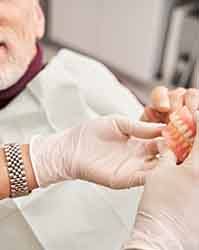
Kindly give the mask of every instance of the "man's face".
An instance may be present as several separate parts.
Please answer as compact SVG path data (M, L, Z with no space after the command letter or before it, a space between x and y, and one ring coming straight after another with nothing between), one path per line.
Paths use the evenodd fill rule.
M27 69L32 60L36 53L36 40L42 38L44 31L44 17L38 2L38 0L0 0L0 90L6 89L12 85L18 80L20 79Z

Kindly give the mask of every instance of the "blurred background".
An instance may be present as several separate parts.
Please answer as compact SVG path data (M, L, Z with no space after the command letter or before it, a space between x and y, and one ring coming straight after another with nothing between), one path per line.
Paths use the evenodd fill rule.
M161 83L171 88L180 86L187 87L199 87L199 79L198 75L199 65L199 1L171 0L82 0L43 0L43 6L47 20L46 26L47 30L44 41L46 53L46 60L48 60L61 48L68 48L81 53L95 58L110 68L116 75L121 82L138 95L141 100L146 103L148 99L150 90L156 85Z

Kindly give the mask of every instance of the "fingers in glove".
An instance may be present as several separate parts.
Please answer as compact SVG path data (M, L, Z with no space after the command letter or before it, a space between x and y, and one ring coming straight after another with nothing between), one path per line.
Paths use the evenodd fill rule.
M161 135L161 132L162 130L165 126L165 124L159 123L151 123L143 122L139 121L135 122L130 121L128 118L121 116L114 116L113 120L115 123L115 124L122 134L129 137L134 136L140 138L144 138L148 139L149 138L153 138Z
M167 88L163 86L157 86L152 92L151 97L152 107L156 110L160 112L169 112L170 108L169 92Z
M144 166L144 170L146 171L147 169L147 171L150 170L151 170L158 166L159 162L158 158L155 158L149 161L145 161Z
M165 140L163 140L158 142L158 149L160 153L159 158L159 166L162 167L169 167L174 166L175 168L177 160L175 154L170 150L166 144Z
M128 183L128 187L142 186L145 185L146 181L146 179L158 165L159 164L158 159L154 159L151 161L145 162L143 166L143 170L138 171L132 174L129 179Z
M165 124L159 123L151 123L138 121L133 124L132 135L136 137L141 138L147 139L154 138L160 136L163 129L164 127L165 129Z
M144 112L144 113L141 118L141 121L150 122L156 122L154 123L161 122L165 122L165 117L166 113L161 113L155 110L154 108L150 107L145 107Z
M148 163L148 162L152 162L151 161L158 158L159 152L158 143L163 140L165 140L161 137L156 137L158 138L151 139L147 139L131 138L128 143L128 147L130 154L132 149L132 154L134 153L135 156L139 158Z
M146 158L149 160L155 157L160 153L159 148L158 144L159 145L163 140L164 142L164 138L160 137L156 137L158 138L150 139L142 139L143 143L142 149L143 147L143 152Z
M170 91L169 95L170 103L170 107L172 111L174 111L183 107L184 103L184 98L186 91L184 88L178 88L178 89L171 91Z

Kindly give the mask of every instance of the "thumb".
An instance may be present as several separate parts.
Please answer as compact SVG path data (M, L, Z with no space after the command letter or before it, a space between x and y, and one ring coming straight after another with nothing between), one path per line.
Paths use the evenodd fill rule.
M128 119L128 118L121 116L114 116L114 120L118 128L120 129L121 133L127 136L132 136L145 139L149 139L154 138L160 136L163 129L167 125L160 123L151 123L139 121L133 122Z
M160 167L171 166L169 167L173 166L176 166L177 159L175 155L168 147L165 140L159 140L158 143L158 149L160 154L159 155L159 165Z
M167 88L163 86L158 86L153 90L151 94L151 98L152 104L154 109L160 112L168 112L170 110L170 106L169 93Z
M164 140L164 138L162 137L155 137L157 138L147 139L137 139L140 140L142 142L142 146L144 155L147 156L151 157L156 156L160 153L159 146L158 146L160 142Z
M132 126L132 135L136 137L147 139L155 138L156 137L160 136L163 129L164 127L165 129L165 124L159 123L152 123L137 121Z

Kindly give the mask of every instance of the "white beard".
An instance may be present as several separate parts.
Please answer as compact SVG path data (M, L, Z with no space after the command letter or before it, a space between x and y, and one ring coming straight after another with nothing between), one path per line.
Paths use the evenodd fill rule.
M36 53L35 41L34 39L30 40L28 36L27 41L24 37L24 39L20 39L17 35L12 29L8 28L2 28L2 30L0 26L0 41L6 44L7 50L5 56L5 60L1 57L0 64L0 91L3 90L7 89L13 85L24 75Z
M7 89L16 83L24 74L27 68L27 66L22 68L23 67L16 67L16 65L12 65L9 67L8 65L2 72L0 68L0 91L3 90Z
M25 50L24 48L24 51L19 48L15 53L14 55L9 54L9 51L7 57L7 58L5 61L5 62L0 63L0 91L3 90L7 89L16 83L25 73L34 56L30 51L27 46Z

